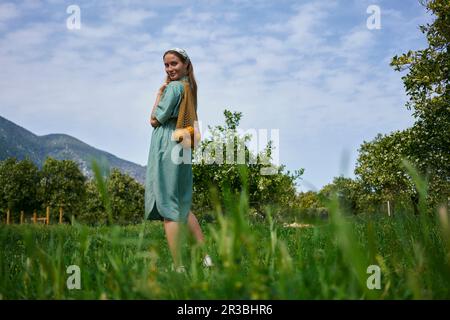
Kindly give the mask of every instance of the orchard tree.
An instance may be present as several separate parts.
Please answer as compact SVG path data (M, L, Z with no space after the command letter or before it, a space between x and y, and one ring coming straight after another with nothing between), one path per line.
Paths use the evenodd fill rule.
M326 202L334 195L336 195L339 201L339 205L340 205L342 209L353 214L357 214L357 199L358 195L357 182L350 178L346 178L342 176L334 178L332 183L325 185L319 192L318 197L322 207L326 207Z
M111 222L124 225L127 224L133 224L141 222L144 214L143 210L144 206L144 187L130 176L122 173L116 168L112 168L111 172L105 175L106 190L111 204ZM86 199L81 214L77 217L79 221L93 225L100 225L109 223L108 211L106 209L96 182L93 178L86 183Z
M18 162L16 158L9 158L0 162L0 199L1 211L4 212L9 208L15 214L23 209L27 214L40 205L37 200L37 188L40 176L38 167L29 158Z
M401 163L402 158L410 161L428 181L428 200L430 205L428 209L432 209L438 204L447 204L447 200L450 195L450 89L449 85L450 73L450 54L448 50L450 37L450 2L443 0L419 1L437 17L432 23L420 26L421 31L426 35L428 42L428 47L422 50L408 52L399 57L395 56L390 63L396 71L408 70L407 74L402 77L409 100L406 105L408 109L412 109L415 122L411 128L403 131L397 131L385 136L379 135L371 142L364 142L359 151L358 163L355 172L359 179L362 192L358 203L377 203L397 199L401 205L412 204L415 213L418 214L418 193L409 175Z
M48 156L43 165L41 172L41 178L39 192L39 197L43 203L43 207L50 206L53 212L62 207L65 213L77 215L78 212L81 208L85 194L85 183L86 179L75 162L71 160L56 160Z
M219 202L223 205L223 192L228 188L233 194L242 191L243 183L241 173L245 168L247 180L247 190L251 207L262 215L264 205L277 205L288 211L296 205L296 180L300 178L303 173L304 169L297 170L292 173L288 171L284 173L285 165L277 166L271 162L272 158L273 144L270 140L265 149L255 155L249 149L247 144L252 138L251 134L240 135L237 130L242 113L224 110L225 126L208 127L212 137L203 140L194 153L193 175L194 181L194 210L204 211L213 209L212 194L216 194ZM269 166L273 169L273 174L262 174ZM241 161L237 161L242 154Z
M360 196L374 201L380 204L389 200L392 205L401 199L411 199L413 205L417 204L416 200L418 196L411 179L402 165L402 159L412 160L409 154L410 145L412 142L412 137L411 128L403 131L395 131L388 135L384 135L378 134L374 140L369 142L365 142L360 146L355 173L361 182ZM363 200L359 202L368 202Z
M449 48L450 44L450 0L420 0L421 4L435 16L434 22L419 26L421 31L425 34L428 42L428 47L422 50L410 51L400 56L395 56L390 63L397 71L409 71L406 75L402 77L409 100L406 105L409 110L413 109L413 115L416 121L411 131L411 138L407 153L414 159L413 163L423 175L429 175L429 199L432 205L447 204L447 200L450 195L450 56Z
M80 222L92 225L103 225L107 224L108 220L108 214L104 207L96 181L92 179L87 181L85 185L86 195L85 200L81 209L78 213L75 214L75 218Z
M298 196L298 204L301 209L316 208L322 207L321 206L321 204L320 199L317 192L312 191L309 191L305 192L300 192Z
M121 173L118 169L113 168L107 180L107 186L111 201L111 206L113 218L114 221L120 224L129 224L138 223L142 221L144 213L143 211L144 205L144 187L129 175Z

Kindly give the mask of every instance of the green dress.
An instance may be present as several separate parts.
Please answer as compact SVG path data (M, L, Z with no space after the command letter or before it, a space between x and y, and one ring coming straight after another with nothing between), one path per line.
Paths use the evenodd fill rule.
M181 148L181 145L170 138L175 129L177 120L180 103L184 92L184 87L182 81L189 81L187 76L183 76L179 81L171 81L166 87L161 98L159 103L155 109L154 114L161 125L155 128L152 133L151 141L147 166L145 186L145 219L154 220L161 220L166 219L181 222L186 222L191 207L192 201L193 176L192 171L192 153L188 150ZM187 156L191 159L190 163L184 163L180 160L187 155L182 152L189 152ZM179 157L177 161L172 161L172 153Z

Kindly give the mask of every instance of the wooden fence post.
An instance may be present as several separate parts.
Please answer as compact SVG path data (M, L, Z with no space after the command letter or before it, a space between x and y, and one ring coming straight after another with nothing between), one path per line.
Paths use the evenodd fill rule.
M59 215L59 224L62 224L63 210L62 206L61 208L60 206Z
M33 223L36 224L37 222L37 216L36 209L33 214Z
M48 207L47 205L46 212L46 224L49 225L50 211L49 205Z
M391 216L390 203L388 199L387 204L388 212L388 216Z
M8 207L7 211L6 224L9 225L10 223L10 210Z
M20 217L20 224L23 224L24 222L24 212L22 209Z

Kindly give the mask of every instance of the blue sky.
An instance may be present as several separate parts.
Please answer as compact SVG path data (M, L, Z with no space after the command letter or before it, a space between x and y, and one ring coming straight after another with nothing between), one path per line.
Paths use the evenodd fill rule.
M63 133L71 135L97 148L142 165L146 165L152 130L148 119L157 91L165 77L162 55L168 48L179 47L185 48L192 60L198 85L198 110L203 129L223 123L223 109L242 112L241 129L279 129L279 162L292 172L302 167L306 170L299 187L299 191L318 190L337 176L353 177L359 145L374 138L378 134L410 127L414 121L405 105L406 100L401 75L388 65L392 57L408 51L425 47L426 40L417 27L432 19L417 0L387 1L364 0L288 1L217 1L211 0L189 1L93 1L28 0L8 2L1 0L0 7L0 115L38 134ZM81 29L69 30L66 25L68 5L78 5L81 13ZM371 14L366 11L371 4L381 8L381 29L368 30L366 22Z

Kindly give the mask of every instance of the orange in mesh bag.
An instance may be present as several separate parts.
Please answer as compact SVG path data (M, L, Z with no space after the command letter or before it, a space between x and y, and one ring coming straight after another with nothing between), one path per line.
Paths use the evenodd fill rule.
M184 85L184 93L180 105L179 112L176 125L176 129L173 131L172 136L173 140L174 140L181 144L183 148L189 148L194 149L198 144L200 140L200 132L198 128L197 108L189 83L185 81L182 81Z

